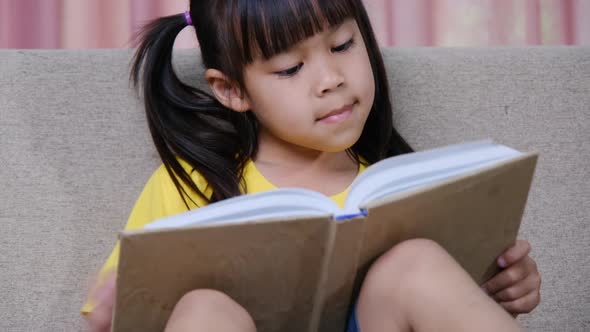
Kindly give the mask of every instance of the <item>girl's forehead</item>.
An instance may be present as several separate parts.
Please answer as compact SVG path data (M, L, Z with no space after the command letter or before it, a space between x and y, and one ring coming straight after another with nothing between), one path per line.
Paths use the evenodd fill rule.
M231 29L236 34L238 44L243 52L243 58L246 64L253 59L255 55L261 54L263 58L268 59L293 47L302 41L340 25L345 21L350 19L354 20L358 15L356 0L321 1L317 0L267 0L263 1L254 1L230 21Z
M333 37L338 37L345 34L349 37L348 35L353 33L359 29L355 19L351 18L333 25L326 25L323 29L318 31L314 34L304 39L303 39L292 45L283 51L276 54L269 58L265 58L259 50L255 51L254 62L267 62L273 59L300 49L312 48L325 42L333 43Z
M333 37L337 38L345 34L349 37L348 35L352 33L356 30L357 25L355 19L349 19L337 24L327 27L323 30L318 32L312 36L305 39L294 45L293 45L292 49L302 48L309 47L313 47L317 44L321 44L323 42L333 43Z

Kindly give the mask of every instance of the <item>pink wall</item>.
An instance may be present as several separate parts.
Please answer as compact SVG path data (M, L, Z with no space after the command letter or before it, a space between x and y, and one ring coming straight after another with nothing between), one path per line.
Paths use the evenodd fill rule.
M381 45L388 46L453 46L573 44L590 45L590 1L586 0L364 0ZM0 0L0 48L113 48L130 47L132 32L143 23L154 17L183 12L188 6L188 1L135 0ZM185 29L177 41L179 47L196 47L196 41L190 29Z

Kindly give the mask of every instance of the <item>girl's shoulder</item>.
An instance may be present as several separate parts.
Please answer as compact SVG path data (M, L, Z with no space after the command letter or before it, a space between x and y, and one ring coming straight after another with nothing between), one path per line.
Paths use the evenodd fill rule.
M188 199L183 200L171 177L162 163L153 173L145 185L130 214L126 229L139 229L144 227L148 223L166 217L188 211L184 201L192 209L205 206L208 202L202 196L197 194L186 185L180 182L182 187L189 196ZM186 162L179 160L185 171L190 174L193 181L199 190L205 194L207 198L211 197L212 191L207 185L205 178L199 172L191 170L194 169Z
M161 164L154 172L146 185L146 189L153 186L153 190L157 191L161 194L163 199L167 200L171 200L170 205L177 206L184 206L184 203L173 181L164 164ZM210 198L212 194L212 190L207 181L202 175L187 162L179 158L178 160L184 171L188 173L199 190L208 198ZM201 207L207 204L205 200L191 189L184 183L178 179L178 181L185 192L189 194L190 199L187 202L190 208Z

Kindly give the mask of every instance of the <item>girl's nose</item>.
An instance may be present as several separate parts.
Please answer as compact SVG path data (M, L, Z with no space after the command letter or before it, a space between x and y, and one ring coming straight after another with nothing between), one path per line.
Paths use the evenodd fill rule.
M339 71L328 64L324 69L318 72L319 82L317 88L317 93L318 97L321 97L336 89L340 87L344 84L344 77Z

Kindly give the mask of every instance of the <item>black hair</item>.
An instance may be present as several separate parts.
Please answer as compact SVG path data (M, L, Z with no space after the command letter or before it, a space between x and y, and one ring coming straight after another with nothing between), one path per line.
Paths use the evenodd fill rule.
M143 95L149 128L158 153L187 207L187 199L192 200L184 188L188 188L210 203L239 195L246 189L242 180L244 165L257 154L259 124L252 112L236 112L225 107L207 92L183 83L173 70L172 59L174 41L179 32L188 25L183 13L156 19L144 27L139 36L139 44L132 62L131 77L132 84ZM190 13L199 43L204 67L218 69L242 91L245 91L243 74L244 68L259 56L268 59L323 30L326 26L333 26L353 17L357 21L366 46L375 81L375 99L363 131L358 141L346 152L359 163L363 160L371 164L388 157L413 151L393 126L389 87L382 57L367 14L361 0L190 0ZM189 163L193 169L203 176L212 190L210 199L200 190L179 162L179 158Z

